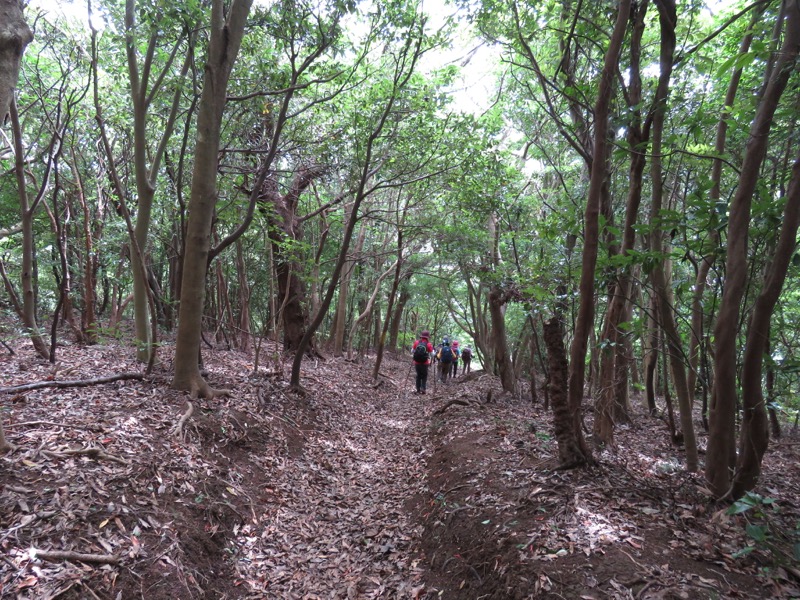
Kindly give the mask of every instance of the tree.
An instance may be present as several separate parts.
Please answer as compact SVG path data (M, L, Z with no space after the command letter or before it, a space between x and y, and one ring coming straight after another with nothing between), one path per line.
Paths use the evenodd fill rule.
M0 0L0 127L4 124L6 117L12 105L23 54L26 47L33 38L33 34L24 19L23 12L23 3L19 0ZM6 440L2 425L2 419L0 419L0 454L12 448ZM17 154L21 152L21 145L18 145Z
M725 285L714 331L715 345L714 366L715 376L710 411L710 427L706 466L706 477L714 494L721 498L731 494L732 471L737 461L735 440L737 343L738 328L730 325L739 322L741 300L745 293L749 268L747 257L749 225L752 200L759 178L759 173L768 149L771 129L779 101L788 83L800 46L800 8L793 1L783 2L779 18L785 20L784 40L773 66L767 70L756 114L752 122L741 166L738 186L730 205L727 235L728 242L725 269ZM750 393L747 419L758 418L751 404L759 402ZM759 423L754 423L748 434L755 433ZM737 491L750 484L743 479ZM759 448L755 448L755 457L764 452ZM764 444L754 437L751 442L758 445Z
M4 124L12 102L17 83L23 55L27 46L33 39L33 33L24 18L23 11L24 3L20 0L0 0L0 125Z
M175 354L175 371L172 383L173 388L185 390L202 397L213 397L216 393L201 376L198 363L205 293L205 283L210 245L212 219L217 197L216 181L221 127L226 100L228 82L241 45L252 0L233 0L226 13L223 0L213 0L211 10L210 37L202 92L198 110L197 135L195 147L195 160L192 180L181 291L181 304Z

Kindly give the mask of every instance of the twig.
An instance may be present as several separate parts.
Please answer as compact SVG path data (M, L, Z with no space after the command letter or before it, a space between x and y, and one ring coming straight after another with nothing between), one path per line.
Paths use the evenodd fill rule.
M116 375L91 379L79 380L45 381L0 388L0 394L12 393L22 391L53 387L57 388L76 387L85 387L107 383L123 380L137 379L138 380L144 379L144 375L140 373L123 373Z
M33 558L54 562L67 561L102 564L110 564L115 565L119 563L119 558L113 555L97 554L90 554L67 551L52 551L31 549L30 553Z
M101 599L85 582L81 581L80 580L80 584L93 598L97 600L101 600Z

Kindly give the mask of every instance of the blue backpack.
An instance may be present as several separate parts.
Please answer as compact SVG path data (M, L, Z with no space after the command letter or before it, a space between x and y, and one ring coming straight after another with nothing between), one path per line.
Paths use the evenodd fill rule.
M442 363L451 363L453 360L453 354L452 349L448 346L443 346L441 352L441 357L440 359Z

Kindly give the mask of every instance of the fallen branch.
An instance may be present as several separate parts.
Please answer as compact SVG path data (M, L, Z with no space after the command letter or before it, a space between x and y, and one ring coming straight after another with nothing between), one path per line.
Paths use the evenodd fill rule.
M24 422L11 423L6 425L6 429L14 429L22 427L47 426L68 428L87 429L94 431L103 429L97 425L75 424L70 424L47 421L28 421Z
M58 458L66 458L77 455L84 455L92 458L109 460L127 466L131 464L124 459L109 454L99 448L80 448L62 451L42 450L42 453L48 456Z
M32 557L52 562L68 561L101 564L110 564L115 565L119 563L119 558L113 555L79 553L70 551L52 551L31 549L30 553Z
M45 381L2 388L0 388L0 394L2 394L46 388L50 388L85 387L113 382L115 381L136 379L137 380L144 379L144 375L140 373L123 373L118 375L82 380Z

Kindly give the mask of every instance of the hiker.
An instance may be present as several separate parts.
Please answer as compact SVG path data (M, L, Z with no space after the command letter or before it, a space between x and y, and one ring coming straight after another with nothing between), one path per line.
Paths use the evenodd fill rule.
M425 330L420 334L420 338L414 342L412 349L412 357L416 372L416 394L426 394L427 381L431 355L434 349L429 340L430 335L429 331Z
M444 384L451 371L453 360L453 354L449 339L445 336L440 350L437 355L438 359L440 362L440 379Z
M458 365L460 354L459 343L457 340L453 340L452 344L453 358L453 362L451 370L451 377L456 377L458 373Z
M470 372L470 366L472 355L472 351L470 346L465 346L461 352L462 368L462 374Z

